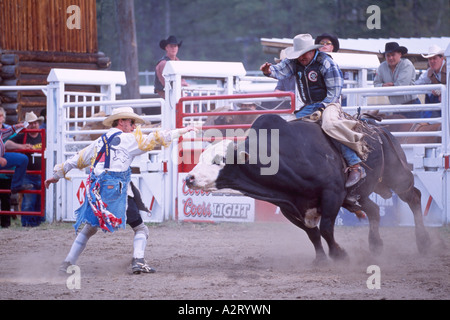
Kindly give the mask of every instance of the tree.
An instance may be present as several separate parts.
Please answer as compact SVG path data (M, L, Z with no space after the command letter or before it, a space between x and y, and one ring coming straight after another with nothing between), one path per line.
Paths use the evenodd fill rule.
M260 38L292 38L299 33L311 33L314 37L324 32L333 33L342 38L442 37L449 36L450 24L450 5L448 0L437 0L431 5L429 0L314 0L148 0L134 0L136 8L136 30L139 47L139 59L141 70L154 71L157 60L165 53L159 48L159 41L171 34L176 35L179 40L183 40L183 45L179 53L179 59L201 61L242 61L247 70L257 70L264 61L273 61L274 56L263 53ZM118 63L118 47L112 39L116 39L119 29L114 23L117 19L110 19L116 12L111 13L111 0L96 0L100 3L99 22L99 46L112 60L114 70L123 70ZM367 24L367 8L371 5L378 5L381 11L381 29L368 29Z
M139 74L138 53L134 9L134 0L115 0L116 14L118 29L119 53L119 59L121 68L126 74L127 84L122 88L121 99L136 99L140 98L139 87Z

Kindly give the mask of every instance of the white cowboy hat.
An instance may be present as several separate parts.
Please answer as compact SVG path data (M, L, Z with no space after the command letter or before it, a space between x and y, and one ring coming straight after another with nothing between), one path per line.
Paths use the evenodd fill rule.
M288 47L285 52L288 59L296 59L305 53L323 47L323 45L316 45L313 37L309 34L302 34L295 36L293 40L293 47Z
M31 112L27 112L25 115L25 122L29 123L37 121L44 121L44 117L43 116L37 117L35 113L32 110Z
M428 55L426 55L422 54L423 57L428 59L429 58L433 57L437 55L444 55L444 53L445 51L438 46L437 45L434 45L430 46L428 51Z
M129 107L118 107L120 108L115 108L112 112L112 114L106 118L103 122L104 125L110 127L115 120L122 119L130 119L135 120L135 123L140 124L144 124L145 122L140 116L135 113L134 112L133 108Z
M281 57L277 58L275 56L274 60L277 64L278 63L285 59L286 57L286 49L283 49L282 51L281 49L280 56Z

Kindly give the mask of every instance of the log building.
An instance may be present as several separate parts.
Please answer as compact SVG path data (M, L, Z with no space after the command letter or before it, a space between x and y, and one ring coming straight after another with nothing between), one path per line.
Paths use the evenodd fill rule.
M96 12L96 0L0 0L0 86L47 85L47 76L52 68L84 69L91 70L104 70L110 68L110 59L98 50ZM39 91L0 91L0 101L7 114L7 123L15 123L23 119L26 112L33 111L39 116L42 110L46 110L46 98L44 94ZM98 91L98 88L83 88L89 91Z

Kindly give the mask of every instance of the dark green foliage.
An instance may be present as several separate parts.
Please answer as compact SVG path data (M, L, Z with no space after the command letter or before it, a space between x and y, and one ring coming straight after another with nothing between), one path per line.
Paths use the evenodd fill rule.
M135 10L139 57L139 69L153 71L156 62L164 53L159 47L159 41L172 33L184 42L178 57L183 60L242 61L247 70L257 70L264 61L273 61L273 56L263 53L260 38L291 38L300 33L311 33L314 37L324 32L337 34L339 38L347 38L432 37L449 36L450 24L448 17L450 13L450 6L448 0L326 0L305 1L301 0L135 0ZM118 69L117 56L118 49L116 19L113 0L97 0L99 45L100 49L113 59L113 69ZM366 12L369 5L378 5L381 10L381 30L367 28L366 22L370 15Z

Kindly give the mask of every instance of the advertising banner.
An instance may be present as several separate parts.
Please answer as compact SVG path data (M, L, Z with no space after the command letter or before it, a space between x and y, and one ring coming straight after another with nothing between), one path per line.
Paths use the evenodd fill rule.
M178 176L178 220L204 222L255 222L255 200L251 198L240 195L214 192L215 193L201 191L197 190L193 190L187 187L184 181L187 173L179 173Z

